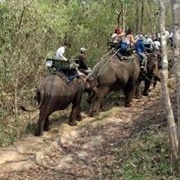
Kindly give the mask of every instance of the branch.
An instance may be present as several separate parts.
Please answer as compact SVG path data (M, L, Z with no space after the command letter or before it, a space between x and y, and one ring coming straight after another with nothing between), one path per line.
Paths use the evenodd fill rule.
M25 11L25 6L24 6L21 14L19 23L18 28L19 30L21 27L22 23Z
M114 4L112 2L112 7L115 12L119 15L122 14L120 12L116 10Z

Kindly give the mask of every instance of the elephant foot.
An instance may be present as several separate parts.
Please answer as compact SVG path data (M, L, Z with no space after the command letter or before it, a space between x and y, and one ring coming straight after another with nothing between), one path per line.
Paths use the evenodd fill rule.
M75 121L70 121L67 123L71 126L76 126L77 124L77 122Z
M140 95L136 95L135 98L137 99L141 99L143 97Z
M101 113L99 112L90 112L89 115L89 117L93 117L99 115Z
M143 96L148 96L148 93L147 92L143 92Z
M89 113L89 117L94 117L94 113Z
M119 106L120 104L120 102L115 102L114 104L115 106Z
M83 120L82 117L83 116L79 116L77 119L77 121L82 121Z
M88 104L91 104L91 99L89 98L87 98L86 101Z
M35 130L34 135L37 136L42 136L43 134L44 133L38 130Z
M50 130L50 128L49 127L45 127L44 130L45 132L46 130L46 132Z
M125 103L125 107L131 107L133 105L130 103Z

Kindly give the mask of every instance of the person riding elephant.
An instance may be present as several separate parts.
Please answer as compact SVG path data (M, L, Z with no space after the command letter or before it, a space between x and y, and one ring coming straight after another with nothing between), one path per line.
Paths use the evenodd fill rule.
M87 75L87 79L88 78L92 75L92 71L91 68L88 67L86 63L87 59L87 49L83 47L81 48L80 49L80 53L76 58L75 62L78 66L77 68L78 74L84 73L83 74Z
M154 50L154 45L153 41L151 37L151 35L145 35L144 37L144 41L143 39L144 43L143 41L145 49L147 53L152 53Z
M135 52L141 57L140 66L141 70L145 71L146 72L147 61L147 57L145 53L146 53L146 52L143 41L143 34L141 34L140 33L139 38L136 43L135 46Z
M132 54L131 46L132 47L134 45L135 41L133 36L132 33L131 29L128 29L125 34L126 35L122 36L120 43L119 41L118 51L118 55L119 57L124 56L131 56Z
M80 47L80 54L75 58L76 60L75 61L78 66L78 70L83 73L86 74L87 69L88 71L88 66L86 65L87 57L87 49L82 47L81 49Z
M86 80L85 81L86 76L85 75L81 75L76 81L70 85L67 85L67 84L59 74L52 74L54 75L49 75L42 80L37 89L35 98L37 101L39 105L35 110L28 110L23 106L21 106L21 109L27 111L34 111L38 109L39 109L39 117L36 128L35 129L35 133L33 133L37 136L41 136L43 134L43 130L45 131L49 131L49 116L54 112L58 110L63 110L67 108L71 103L72 105L72 109L70 115L68 124L72 126L76 126L78 121L82 120L81 119L81 103L83 92L85 92L90 89L93 91L95 91L97 83L96 84L96 79Z
M65 52L65 50L69 47L71 47L69 43L63 43L65 44L57 49L55 57L60 60L68 61L68 59L64 56Z
M112 55L105 58L103 59L96 64L93 68L93 72L97 78L97 82L98 84L96 92L95 91L93 95L91 92L91 96L89 98L91 105L90 112L90 116L92 116L96 113L99 113L102 103L103 100L108 93L112 91L118 91L123 90L125 95L125 105L126 107L130 107L134 93L136 89L137 82L140 74L140 68L138 59L134 56L135 57L131 60L133 61L120 61L116 55Z

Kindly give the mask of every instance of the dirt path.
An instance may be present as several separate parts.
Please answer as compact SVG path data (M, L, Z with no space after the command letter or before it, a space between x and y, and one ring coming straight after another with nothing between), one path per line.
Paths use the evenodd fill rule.
M65 123L59 125L58 122L53 123L52 128L49 132L44 133L43 137L34 137L33 135L29 135L18 142L14 143L14 145L10 147L0 149L0 179L10 179L14 180L18 179L29 180L34 179L38 180L71 179L109 179L108 175L104 174L111 165L112 162L117 163L116 159L112 152L115 153L117 146L122 146L125 141L131 136L133 132L137 132L136 129L135 123L144 122L143 128L152 123L152 117L154 122L157 116L162 115L160 103L160 88L158 87L150 93L150 97L143 97L141 100L135 99L131 108L119 107L114 107L109 110L102 113L97 117L92 118L88 117L84 114L84 119L76 127L72 127ZM104 160L107 164L103 165ZM144 129L141 129L138 133L139 133Z

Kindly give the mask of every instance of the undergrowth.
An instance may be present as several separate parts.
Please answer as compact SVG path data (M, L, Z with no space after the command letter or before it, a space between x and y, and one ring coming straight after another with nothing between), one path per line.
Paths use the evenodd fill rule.
M156 131L149 131L149 130L145 132L139 137L131 140L126 144L126 148L122 148L118 153L117 151L117 156L122 157L126 157L123 159L122 172L123 176L125 180L174 180L178 179L174 171L173 170L174 168L171 159L169 147L168 137L168 133L165 127Z

